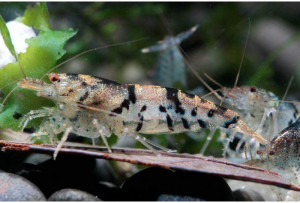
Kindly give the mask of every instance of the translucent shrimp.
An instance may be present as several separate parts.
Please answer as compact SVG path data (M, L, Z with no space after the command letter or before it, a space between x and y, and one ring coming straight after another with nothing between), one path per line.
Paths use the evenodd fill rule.
M126 135L130 135L147 147L153 150L150 143L145 139L138 135L138 133L148 134L159 133L176 133L188 131L198 131L204 128L216 126L221 128L225 128L253 136L258 141L266 144L267 142L262 136L254 132L240 117L237 113L194 95L176 89L150 85L126 84L122 85L112 81L97 77L86 75L49 73L49 78L52 84L48 84L39 80L31 79L25 79L18 84L19 87L29 89L36 91L38 96L42 96L52 100L56 103L56 107L32 111L23 119L25 124L30 120L39 117L44 117L48 118L42 123L38 134L49 133L53 135L65 131L64 138L68 133L73 132L79 135L92 138L101 136L104 142L107 143L105 139L113 133L120 137ZM110 147L106 145L109 151L111 151Z

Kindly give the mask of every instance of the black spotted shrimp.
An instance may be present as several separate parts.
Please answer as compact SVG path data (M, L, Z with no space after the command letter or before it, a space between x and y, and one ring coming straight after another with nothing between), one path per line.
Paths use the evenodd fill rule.
M236 112L217 105L212 102L176 89L149 85L127 84L122 85L106 79L86 75L49 73L48 77L52 83L48 84L40 80L26 78L18 84L19 87L29 89L36 91L38 96L46 97L52 100L56 103L55 107L31 111L24 118L24 128L30 120L40 117L45 117L37 134L48 134L52 135L64 132L62 139L57 148L54 157L57 155L59 149L63 144L70 132L73 132L81 136L93 138L101 137L110 153L111 150L105 139L113 133L119 137L127 135L131 136L152 150L154 146L166 151L170 151L138 135L138 133L148 134L159 133L176 133L188 131L196 131L214 126L231 129L235 131L250 135L264 144L268 143L262 136L254 132L240 117Z
M109 152L112 151L106 140L112 133L120 137L128 135L133 137L148 148L157 153L153 147L169 152L171 150L154 143L139 135L139 133L147 134L164 133L177 133L189 131L198 131L204 128L210 128L215 127L229 129L252 136L260 142L266 144L269 142L258 134L253 131L241 118L236 112L213 103L198 96L184 92L180 90L171 88L151 85L127 84L121 84L103 78L80 74L63 73L59 74L55 73L47 73L49 79L51 83L47 83L40 79L28 78L25 73L19 61L20 69L25 78L7 95L2 104L17 87L35 91L37 95L52 100L56 105L53 107L47 107L37 110L31 110L28 114L24 116L21 123L21 127L25 128L29 121L38 118L44 118L38 130L34 135L48 135L52 137L58 134L63 133L60 143L58 145L54 154L55 159L59 150L67 139L71 132L84 137L93 138L101 137ZM78 56L93 50L101 48L97 48L80 53ZM59 66L55 66L51 71Z
M281 131L286 128L293 123L299 118L300 105L296 102L283 102L273 93L269 91L253 86L242 86L238 87L230 88L225 88L225 87L221 89L219 95L223 96L224 102L226 104L231 108L238 112L245 121L250 126L258 133L263 135L263 137L269 140L275 137ZM241 154L245 145L245 141L249 141L251 146L255 150L259 147L259 143L256 143L255 140L250 140L246 137L241 135L232 136L231 142L227 142L225 146L225 153L227 153L231 156L237 155L238 150ZM232 141L236 142L235 146ZM237 152L233 152L233 150Z

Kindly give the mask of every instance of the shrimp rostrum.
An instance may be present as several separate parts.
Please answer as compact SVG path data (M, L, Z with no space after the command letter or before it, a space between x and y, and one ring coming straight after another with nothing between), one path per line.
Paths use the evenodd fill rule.
M254 132L240 117L237 113L194 95L175 89L149 85L127 84L121 84L102 78L78 74L64 74L50 73L48 76L51 82L50 84L44 82L40 80L30 79L26 78L19 82L18 87L29 89L36 91L38 96L46 97L54 101L57 106L31 111L23 118L23 127L25 127L30 120L40 117L46 117L42 123L37 134L48 134L53 135L64 132L64 134L58 147L61 147L70 132L85 137L94 138L101 137L110 153L111 150L106 141L106 137L109 137L113 133L119 137L127 135L133 137L149 148L155 151L152 146L168 151L169 150L156 144L138 135L138 133L148 134L161 133L176 133L188 131L198 131L203 128L216 127L222 127L246 134L252 136L259 141L266 144L267 142L262 136Z

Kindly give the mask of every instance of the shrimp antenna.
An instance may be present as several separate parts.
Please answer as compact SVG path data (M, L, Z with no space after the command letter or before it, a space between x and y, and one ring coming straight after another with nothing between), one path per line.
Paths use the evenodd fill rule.
M79 57L85 54L95 51L107 48L112 47L133 43L147 39L149 38L147 37L145 37L140 39L129 41L116 43L114 44L106 45L99 47L93 48L82 52L74 56L59 64L52 68L40 78L42 80L44 77L57 68L67 63L72 60L74 60L74 59Z
M289 81L288 85L284 94L282 98L283 101L285 99L290 88L293 80L294 79L294 75L292 75Z
M235 81L233 87L234 88L236 87L239 79L240 73L243 63L246 50L247 46L250 33L251 23L250 18L248 18L249 23L248 24L248 31L246 39L245 44L243 51L243 52L240 64L238 70ZM222 105L222 103L223 103L226 96L226 95L230 93L230 89L228 92L226 92L224 96L220 102L220 105Z
M13 92L14 91L19 87L17 86L15 86L9 93L4 100L1 105L2 106L3 106L9 97Z
M20 80L18 79L19 80L15 80L12 82L8 84L7 84L0 88L0 90L1 90L16 83L16 82Z
M283 100L279 100L279 102L286 103L296 104L300 104L300 102L298 101L291 101ZM278 100L272 99L270 100L273 101L277 101L278 103Z
M239 79L240 73L244 59L245 54L246 50L249 37L250 33L251 22L249 17L248 19L249 21L247 37L246 40L243 52L242 57L238 71L237 75L236 76L235 82L233 87L234 89L237 85Z
M211 94L212 92L220 101L220 102L224 99L227 94L227 93L220 98L218 94L217 95L217 91L224 89L224 86L222 85L206 73L204 73L205 77L206 77L212 82L218 86L220 87L220 88L209 93L203 96L207 96Z
M224 88L224 86L222 85L210 76L206 73L204 73L205 77L206 77L211 81L218 86L222 88Z
M284 100L286 97L291 85L294 78L294 75L292 76L291 77L288 84L287 88L281 100L270 99L272 100L270 101L279 101L281 103L298 103L296 104L300 103L299 101L290 101Z
M187 65L187 66L193 73L198 79L201 83L202 82L203 85L204 83L204 86L212 92L214 92L214 89L209 86L205 81L196 71L189 62L186 58L188 58L187 54L183 51L183 50L179 45L180 50L184 53L182 54L186 57L183 57L184 60ZM216 97L221 100L223 98L221 97L217 94L215 94Z
M213 90L213 91L206 94L200 97L202 97L203 98L208 96L212 94L217 94L217 91L221 90L223 88L218 88L220 89Z

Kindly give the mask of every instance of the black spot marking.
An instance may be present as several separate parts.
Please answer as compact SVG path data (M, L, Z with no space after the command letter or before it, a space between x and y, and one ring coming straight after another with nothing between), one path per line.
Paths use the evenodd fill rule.
M146 111L147 107L145 104L141 109L140 112L142 112Z
M56 118L52 117L52 119L55 123L56 119Z
M170 131L174 131L173 126L173 122L170 116L167 114L166 118L167 120L167 124Z
M74 90L72 89L70 89L69 92L70 93L74 92Z
M299 113L299 112L297 108L294 103L290 103L291 105L294 109L295 110L293 114L294 118L297 119L297 117Z
M293 115L296 120L297 118L297 113L295 111Z
M208 117L212 117L215 112L215 110L214 109L210 109L207 114Z
M234 151L236 151L237 147L239 143L240 141L241 143L241 137L239 136L234 136L233 140L230 142L229 143L229 148ZM245 142L243 142L239 148L242 149L244 148L245 144Z
M93 105L97 105L101 104L101 101L96 101L91 104Z
M182 91L182 93L184 93L186 97L187 95L187 97L192 99L196 96L193 94L192 94Z
M143 125L143 118L144 120L143 115L140 119L140 121L137 126L136 130L137 132L141 130Z
M172 101L173 102L174 102L176 110L175 108L175 112L178 113L179 113L183 115L185 112L185 111L181 106L181 102L179 100L178 95L178 91L177 89L169 88L165 88L166 90L166 95L167 99Z
M15 114L14 112L13 118L18 120L18 119L22 117L22 114L16 112Z
M88 85L86 82L82 82L81 84L84 88L85 87Z
M85 98L86 100L89 95L89 92L87 90L84 95L80 97L79 101L81 101L81 102L85 100Z
M133 85L128 85L128 89L129 99L134 105L136 102L135 87L134 85Z
M185 129L190 129L190 127L188 122L185 118L181 118L183 125Z
M121 114L122 112L122 108L120 107L117 108L111 111L113 113L115 113L113 114L109 114L111 115L109 116L115 116L117 115L113 115L116 114Z
M166 108L170 110L171 109L173 109L173 107L174 106L170 105Z
M124 107L125 108L128 110L129 110L129 100L125 99L121 104L120 107L116 108L111 111L112 113L121 114ZM117 115L111 114L109 115L111 116L115 116Z
M206 122L200 119L197 120L200 127L202 128L206 128L207 126Z
M228 128L230 125L235 124L236 124L239 119L239 116L234 116L234 117L225 122L223 126L224 128Z
M195 117L197 115L197 111L195 110L198 108L193 108L191 112L191 115Z
M96 76L92 76L93 78L100 79L101 80L100 84L115 85L120 85L120 84L114 81L113 81L103 78Z
M123 107L127 109L128 111L129 109L129 104L130 104L129 100L125 99L121 104L121 108L123 108Z
M162 112L167 112L165 107L161 105L159 107L159 111Z
M34 133L35 132L35 128L33 127L29 128L25 128L23 131L23 132L30 133Z
M78 76L79 78L78 74L72 73L68 73L65 75L67 75L69 79L74 80L78 80Z
M290 126L292 123L293 125L293 120L290 120L288 124Z
M227 110L227 108L221 106L217 106L216 104L216 110L220 115L224 115Z
M185 114L185 110L183 108L179 107L176 109L176 113L179 113L183 115Z

